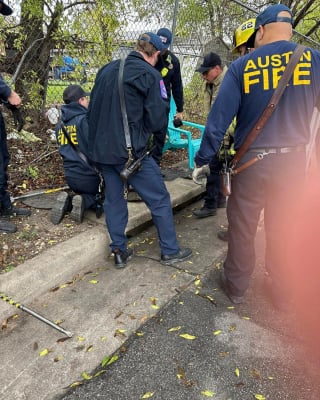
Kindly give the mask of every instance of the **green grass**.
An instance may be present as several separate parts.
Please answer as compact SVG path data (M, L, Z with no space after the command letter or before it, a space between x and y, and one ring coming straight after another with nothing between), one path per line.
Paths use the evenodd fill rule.
M49 80L47 91L47 96L46 101L47 107L49 107L54 104L59 104L63 103L62 97L64 91L69 85L74 84L79 84L79 82L77 82L69 80ZM87 91L91 91L93 84L93 82L86 82L85 84L81 85L84 90Z

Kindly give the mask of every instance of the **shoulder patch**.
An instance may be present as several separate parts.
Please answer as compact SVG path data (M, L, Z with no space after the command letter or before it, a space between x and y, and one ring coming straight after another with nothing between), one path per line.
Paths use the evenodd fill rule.
M161 96L163 99L167 99L168 98L166 88L164 83L163 80L160 80L160 90Z

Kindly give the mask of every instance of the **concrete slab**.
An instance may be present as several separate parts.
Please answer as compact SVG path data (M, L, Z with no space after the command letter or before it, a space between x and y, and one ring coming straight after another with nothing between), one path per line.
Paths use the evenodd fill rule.
M74 263L79 263L76 274L58 275L60 280L42 284L41 294L34 292L28 298L28 291L37 286L37 282L26 276L27 284L22 288L15 287L13 278L7 280L13 289L19 290L29 307L52 321L60 321L63 328L74 333L73 338L65 340L62 334L31 316L18 311L18 319L9 319L7 327L1 334L0 348L1 354L0 378L2 383L0 390L0 397L9 400L25 399L32 400L52 399L63 394L72 383L82 381L86 372L89 376L105 356L109 356L122 347L129 336L135 335L140 326L154 315L194 281L199 274L206 273L214 258L224 253L226 245L214 238L214 233L225 220L225 209L218 210L218 216L209 218L206 222L192 217L192 208L201 205L199 201L197 205L193 204L175 214L177 232L181 245L193 247L194 255L192 259L178 264L176 268L161 265L158 261L160 255L154 225L131 238L130 244L134 249L135 255L126 269L120 271L113 268L113 261L102 247L104 227L99 226L91 230L86 250L93 256L90 261L89 255L82 251L75 259ZM69 261L73 251L69 250L62 258ZM79 248L79 240L67 248ZM11 316L15 310L4 303ZM201 241L199 242L199 231L201 231ZM44 282L45 268L42 272ZM37 262L33 268L39 267ZM47 268L53 264L47 263ZM46 355L39 355L45 351Z

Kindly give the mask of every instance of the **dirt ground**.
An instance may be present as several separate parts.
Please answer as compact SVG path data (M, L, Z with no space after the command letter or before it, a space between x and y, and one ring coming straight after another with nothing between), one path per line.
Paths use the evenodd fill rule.
M51 207L58 193L40 196L46 205L41 204L41 208L30 207L33 214L29 217L13 217L9 220L18 226L17 232L12 234L0 233L0 274L9 271L27 260L31 259L46 249L64 241L82 232L92 228L96 224L86 220L81 224L77 224L67 215L59 225L53 225L50 220ZM7 123L9 153L11 158L9 169L9 192L13 198L37 190L58 188L66 185L62 164L57 144L50 139L50 133L48 129L52 128L45 120L41 129L34 133L39 140L33 141L27 141L19 139L10 139L12 130ZM165 168L185 159L187 155L185 150L180 150L173 152L169 151L163 156L162 166ZM19 199L15 204L22 207L27 205ZM30 205L30 201L23 200Z

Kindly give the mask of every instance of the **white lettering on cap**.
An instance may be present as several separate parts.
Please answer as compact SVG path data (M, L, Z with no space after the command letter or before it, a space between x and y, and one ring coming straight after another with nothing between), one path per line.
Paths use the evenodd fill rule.
M159 36L163 43L167 43L167 38L163 36L159 35L161 36Z

